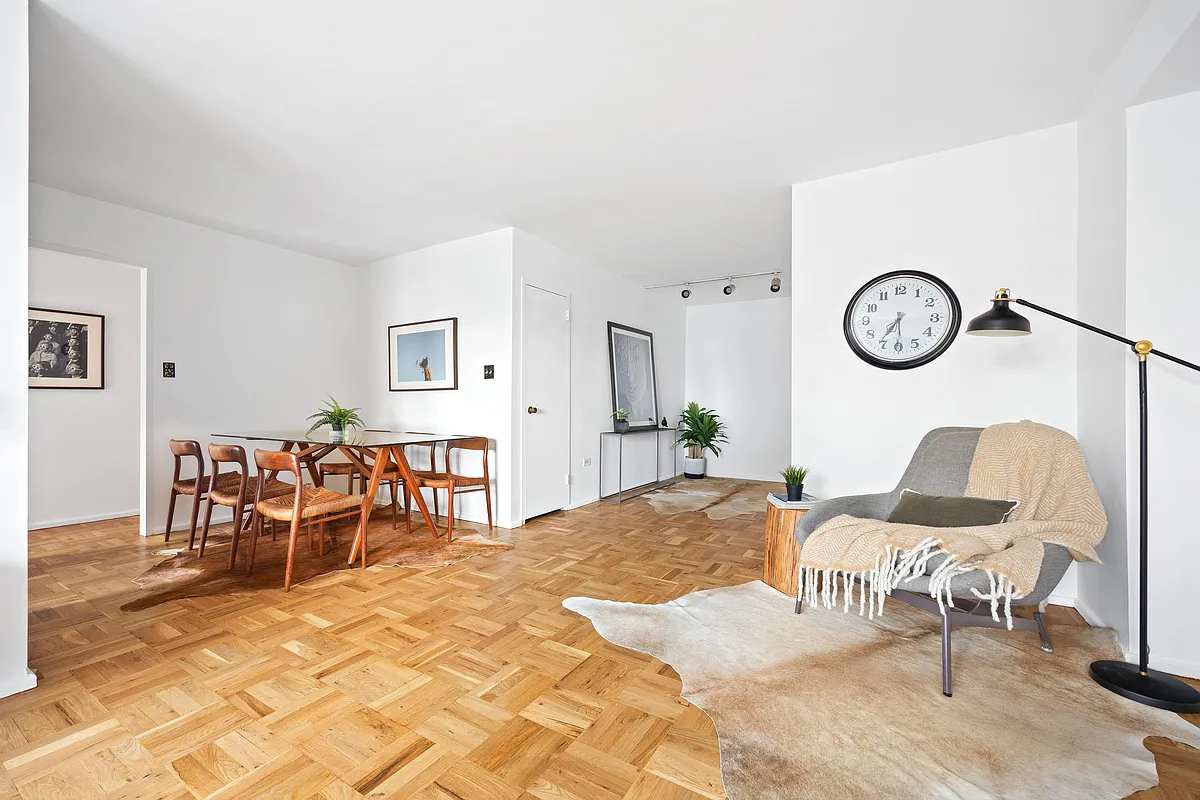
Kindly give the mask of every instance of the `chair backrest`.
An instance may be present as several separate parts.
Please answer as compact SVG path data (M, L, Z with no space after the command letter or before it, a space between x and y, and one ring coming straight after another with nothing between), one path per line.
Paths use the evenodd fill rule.
M218 444L209 443L209 457L213 463L214 475L218 472L220 463L237 463L244 474L247 468L247 462L245 449L241 445Z
M489 439L485 437L472 437L467 439L451 440L446 443L446 471L451 473L451 453L455 450L482 451L483 476L488 478L488 459Z
M301 462L297 453L272 450L255 449L254 454L255 462L261 472L265 471L278 472L287 472L293 474L297 479L297 483L302 483L301 476Z
M432 442L425 444L409 445L405 447L421 448L428 447L429 464L428 469L432 471L436 471L436 443ZM406 434L425 435L436 435L426 431L405 431Z
M199 442L194 440L183 440L171 439L169 444L174 460L174 471L173 482L179 480L183 457L194 457L197 461L197 467L196 478L202 477L204 470L204 460Z
M965 493L968 475L982 428L960 427L935 428L924 436L918 445L908 466L892 494L893 506L903 489L910 489L926 494L945 496L961 496Z

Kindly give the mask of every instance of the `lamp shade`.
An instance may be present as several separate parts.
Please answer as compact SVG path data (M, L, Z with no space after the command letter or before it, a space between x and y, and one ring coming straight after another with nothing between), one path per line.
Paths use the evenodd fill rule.
M1029 320L1011 309L1009 295L1007 289L1000 289L992 301L992 308L971 320L968 325L966 331L969 335L1002 337L1030 335L1031 327Z

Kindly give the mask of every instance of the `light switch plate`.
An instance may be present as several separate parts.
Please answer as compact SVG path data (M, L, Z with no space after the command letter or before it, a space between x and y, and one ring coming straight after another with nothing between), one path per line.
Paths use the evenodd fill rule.
M176 367L175 362L163 362L162 367L162 374L164 378L176 378Z
M494 365L484 365L484 379L494 379Z

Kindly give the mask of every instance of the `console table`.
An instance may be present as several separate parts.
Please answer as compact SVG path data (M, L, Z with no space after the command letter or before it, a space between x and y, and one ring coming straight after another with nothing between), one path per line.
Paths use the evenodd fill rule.
M600 432L600 455L598 460L599 486L599 495L601 500L620 503L656 489L674 486L677 482L678 474L677 459L677 427L657 427L653 428L630 429L624 432L604 431ZM655 442L655 480L629 489L623 489L623 448L625 437L654 434ZM603 456L606 437L616 437L618 442L617 462L618 466L617 474L618 484L616 492L605 495L603 491L604 472L603 467ZM661 451L659 435L664 432L671 433L671 473L669 478L664 478L661 466Z

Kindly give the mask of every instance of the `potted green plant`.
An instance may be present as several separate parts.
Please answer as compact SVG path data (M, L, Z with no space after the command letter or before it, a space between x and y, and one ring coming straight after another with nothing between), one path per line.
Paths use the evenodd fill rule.
M786 485L788 501L801 501L803 498L803 485L809 471L809 468L802 466L790 465L780 473Z
M330 396L329 401L323 404L324 408L306 418L313 421L308 433L323 425L329 425L332 430L331 439L335 441L343 439L346 427L361 428L364 424L358 414L359 408L342 408L335 399Z
M625 433L629 428L629 412L619 408L611 415L614 420L614 431L617 433Z
M687 407L681 412L678 435L678 442L685 446L684 474L686 478L704 478L706 473L706 450L719 457L721 452L719 443L728 441L724 425L714 411L701 407L696 402L689 402Z

